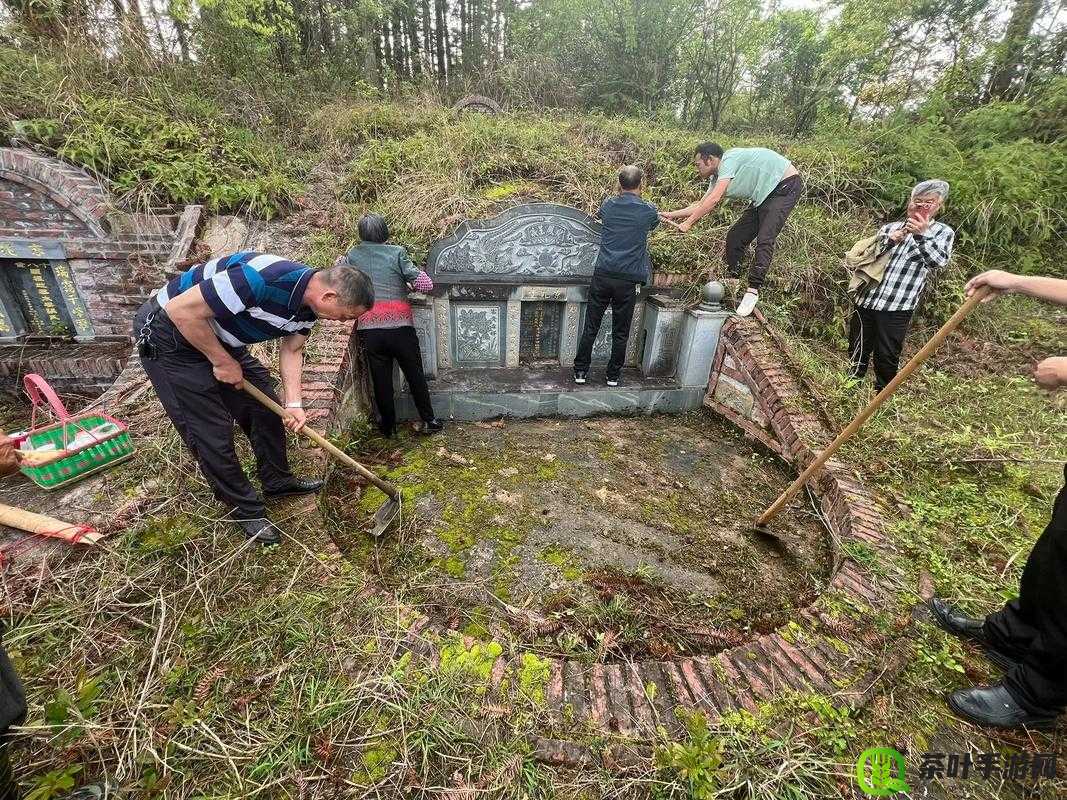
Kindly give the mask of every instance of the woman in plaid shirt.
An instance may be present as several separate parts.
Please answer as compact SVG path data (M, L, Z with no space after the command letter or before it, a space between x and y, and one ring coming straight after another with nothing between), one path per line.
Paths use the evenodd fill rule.
M897 373L900 355L911 318L924 290L930 273L945 266L950 259L954 238L954 229L934 219L948 195L949 184L941 180L927 180L913 187L907 210L907 220L887 224L878 233L885 250L893 250L881 281L870 286L857 297L849 331L849 346L853 378L863 378L873 357L876 390L884 388Z

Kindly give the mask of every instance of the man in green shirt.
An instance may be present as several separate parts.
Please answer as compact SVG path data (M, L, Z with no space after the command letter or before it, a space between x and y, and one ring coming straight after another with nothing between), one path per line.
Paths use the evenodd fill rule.
M749 271L747 291L736 309L739 316L748 316L754 308L771 263L776 240L803 190L803 183L797 170L788 159L768 148L732 148L725 151L717 143L705 143L696 147L694 165L701 177L709 179L708 190L700 201L677 211L666 212L660 215L683 233L712 211L723 197L746 200L751 203L727 234L724 257L728 278L736 280L741 277L741 262L749 245L756 240L754 264Z

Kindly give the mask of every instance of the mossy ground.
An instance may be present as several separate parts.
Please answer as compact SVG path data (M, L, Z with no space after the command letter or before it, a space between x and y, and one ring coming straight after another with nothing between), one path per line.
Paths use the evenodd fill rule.
M415 591L440 608L439 619L450 626L495 636L504 632L546 652L617 656L649 653L661 657L716 650L741 639L751 630L765 630L787 621L796 606L818 595L831 564L827 533L812 510L792 510L780 521L790 540L785 553L769 548L750 531L751 521L790 480L789 470L710 414L696 411L690 415L455 424L433 438L406 437L382 452L393 465L384 474L401 487L409 517L400 534L376 549L371 560L385 582ZM375 489L361 499L362 512L369 513L385 498Z

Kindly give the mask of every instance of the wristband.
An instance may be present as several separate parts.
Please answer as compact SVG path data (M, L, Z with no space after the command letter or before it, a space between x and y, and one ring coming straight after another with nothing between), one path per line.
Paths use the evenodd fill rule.
M288 402L284 405L286 409L303 409L302 401L295 402Z

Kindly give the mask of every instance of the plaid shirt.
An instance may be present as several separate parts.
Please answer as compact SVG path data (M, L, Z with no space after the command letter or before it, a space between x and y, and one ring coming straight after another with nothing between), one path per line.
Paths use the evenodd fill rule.
M893 252L881 280L856 299L856 305L869 310L886 311L913 311L917 306L931 271L945 266L950 258L954 239L954 229L938 221L932 221L924 235L909 234L900 242L895 244L889 241L889 234L903 227L905 222L899 221L885 225L878 233L885 249L892 248Z

